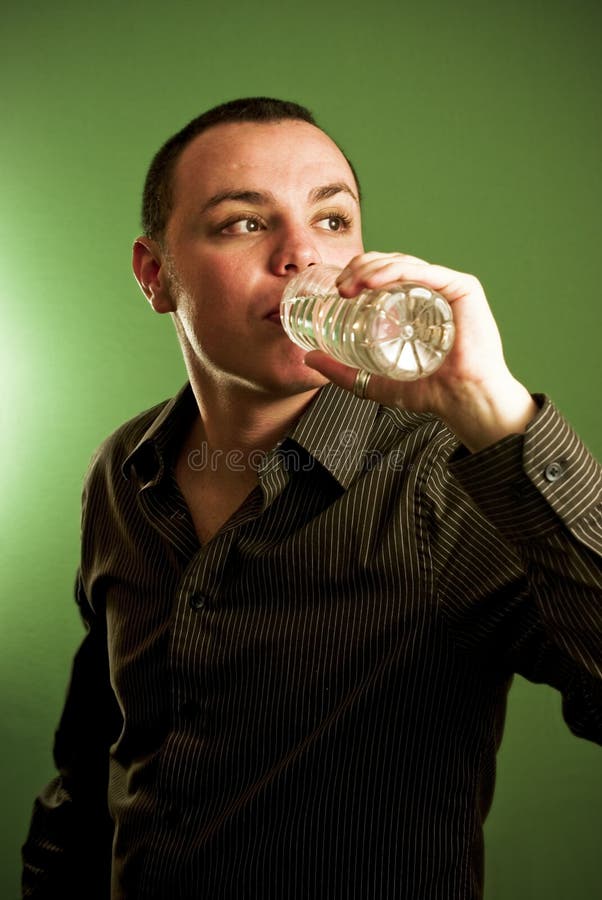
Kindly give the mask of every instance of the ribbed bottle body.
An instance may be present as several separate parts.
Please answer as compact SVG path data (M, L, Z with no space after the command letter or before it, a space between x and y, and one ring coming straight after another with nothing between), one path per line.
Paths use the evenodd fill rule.
M453 343L455 331L450 307L444 298L426 286L414 283L404 283L382 290L366 290L353 299L342 298L337 291L335 282L340 270L333 266L315 265L305 270L288 283L281 300L281 320L285 331L291 340L306 350L319 349L343 363L400 380L412 380L431 374L441 365Z

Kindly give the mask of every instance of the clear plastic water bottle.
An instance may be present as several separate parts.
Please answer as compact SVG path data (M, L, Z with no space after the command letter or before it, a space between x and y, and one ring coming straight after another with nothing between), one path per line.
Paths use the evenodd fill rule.
M453 344L455 332L450 306L443 297L426 286L415 283L401 283L379 290L365 290L352 299L341 298L335 283L341 269L328 265L313 265L304 270L287 284L281 299L280 314L285 332L294 343L307 350L319 349L345 364L400 380L413 380L429 375L438 369Z

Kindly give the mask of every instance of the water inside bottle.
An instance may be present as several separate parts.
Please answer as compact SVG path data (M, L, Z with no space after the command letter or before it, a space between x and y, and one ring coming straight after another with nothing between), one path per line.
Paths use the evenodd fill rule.
M454 327L449 306L442 297L422 285L404 284L394 289L364 292L352 299L341 298L337 291L321 294L302 294L283 297L281 309L283 327L291 339L306 350L320 349L344 363L401 380L411 380L430 374L439 367L453 343Z

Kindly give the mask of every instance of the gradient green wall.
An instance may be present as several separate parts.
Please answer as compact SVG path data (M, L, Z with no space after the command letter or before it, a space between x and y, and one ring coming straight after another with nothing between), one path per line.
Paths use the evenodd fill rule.
M185 375L169 319L153 316L130 274L130 247L137 230L139 194L145 166L161 141L204 108L235 96L268 93L306 103L352 157L364 181L367 249L401 249L481 276L501 327L509 363L531 389L548 391L596 454L602 450L600 419L600 270L602 13L595 1L471 3L315 0L214 3L192 2L13 2L4 3L0 33L1 122L0 143L1 541L0 663L3 832L0 836L0 896L17 897L19 855L33 796L52 774L50 747L72 654L81 633L70 591L78 558L79 499L82 477L95 445L125 418L175 392ZM593 900L598 897L602 785L599 749L572 736L562 723L559 698L549 689L518 681L511 695L508 729L500 756L497 798L487 828L487 900Z

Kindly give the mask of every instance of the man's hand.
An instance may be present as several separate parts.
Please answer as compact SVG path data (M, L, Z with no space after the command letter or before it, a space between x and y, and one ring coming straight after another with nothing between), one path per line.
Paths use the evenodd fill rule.
M500 336L481 284L473 275L461 273L405 254L370 252L354 257L336 282L342 296L352 298L365 289L380 289L392 284L411 281L421 283L442 294L452 308L456 333L454 345L440 368L433 374L415 381L405 382L375 375L371 376L366 396L383 404L420 412L429 411L439 416L452 430L466 447L474 451L489 445L511 433L522 433L537 411L537 406L526 389L512 376L505 363ZM319 351L311 351L305 358L307 364L347 390L352 390L357 370L339 363Z

